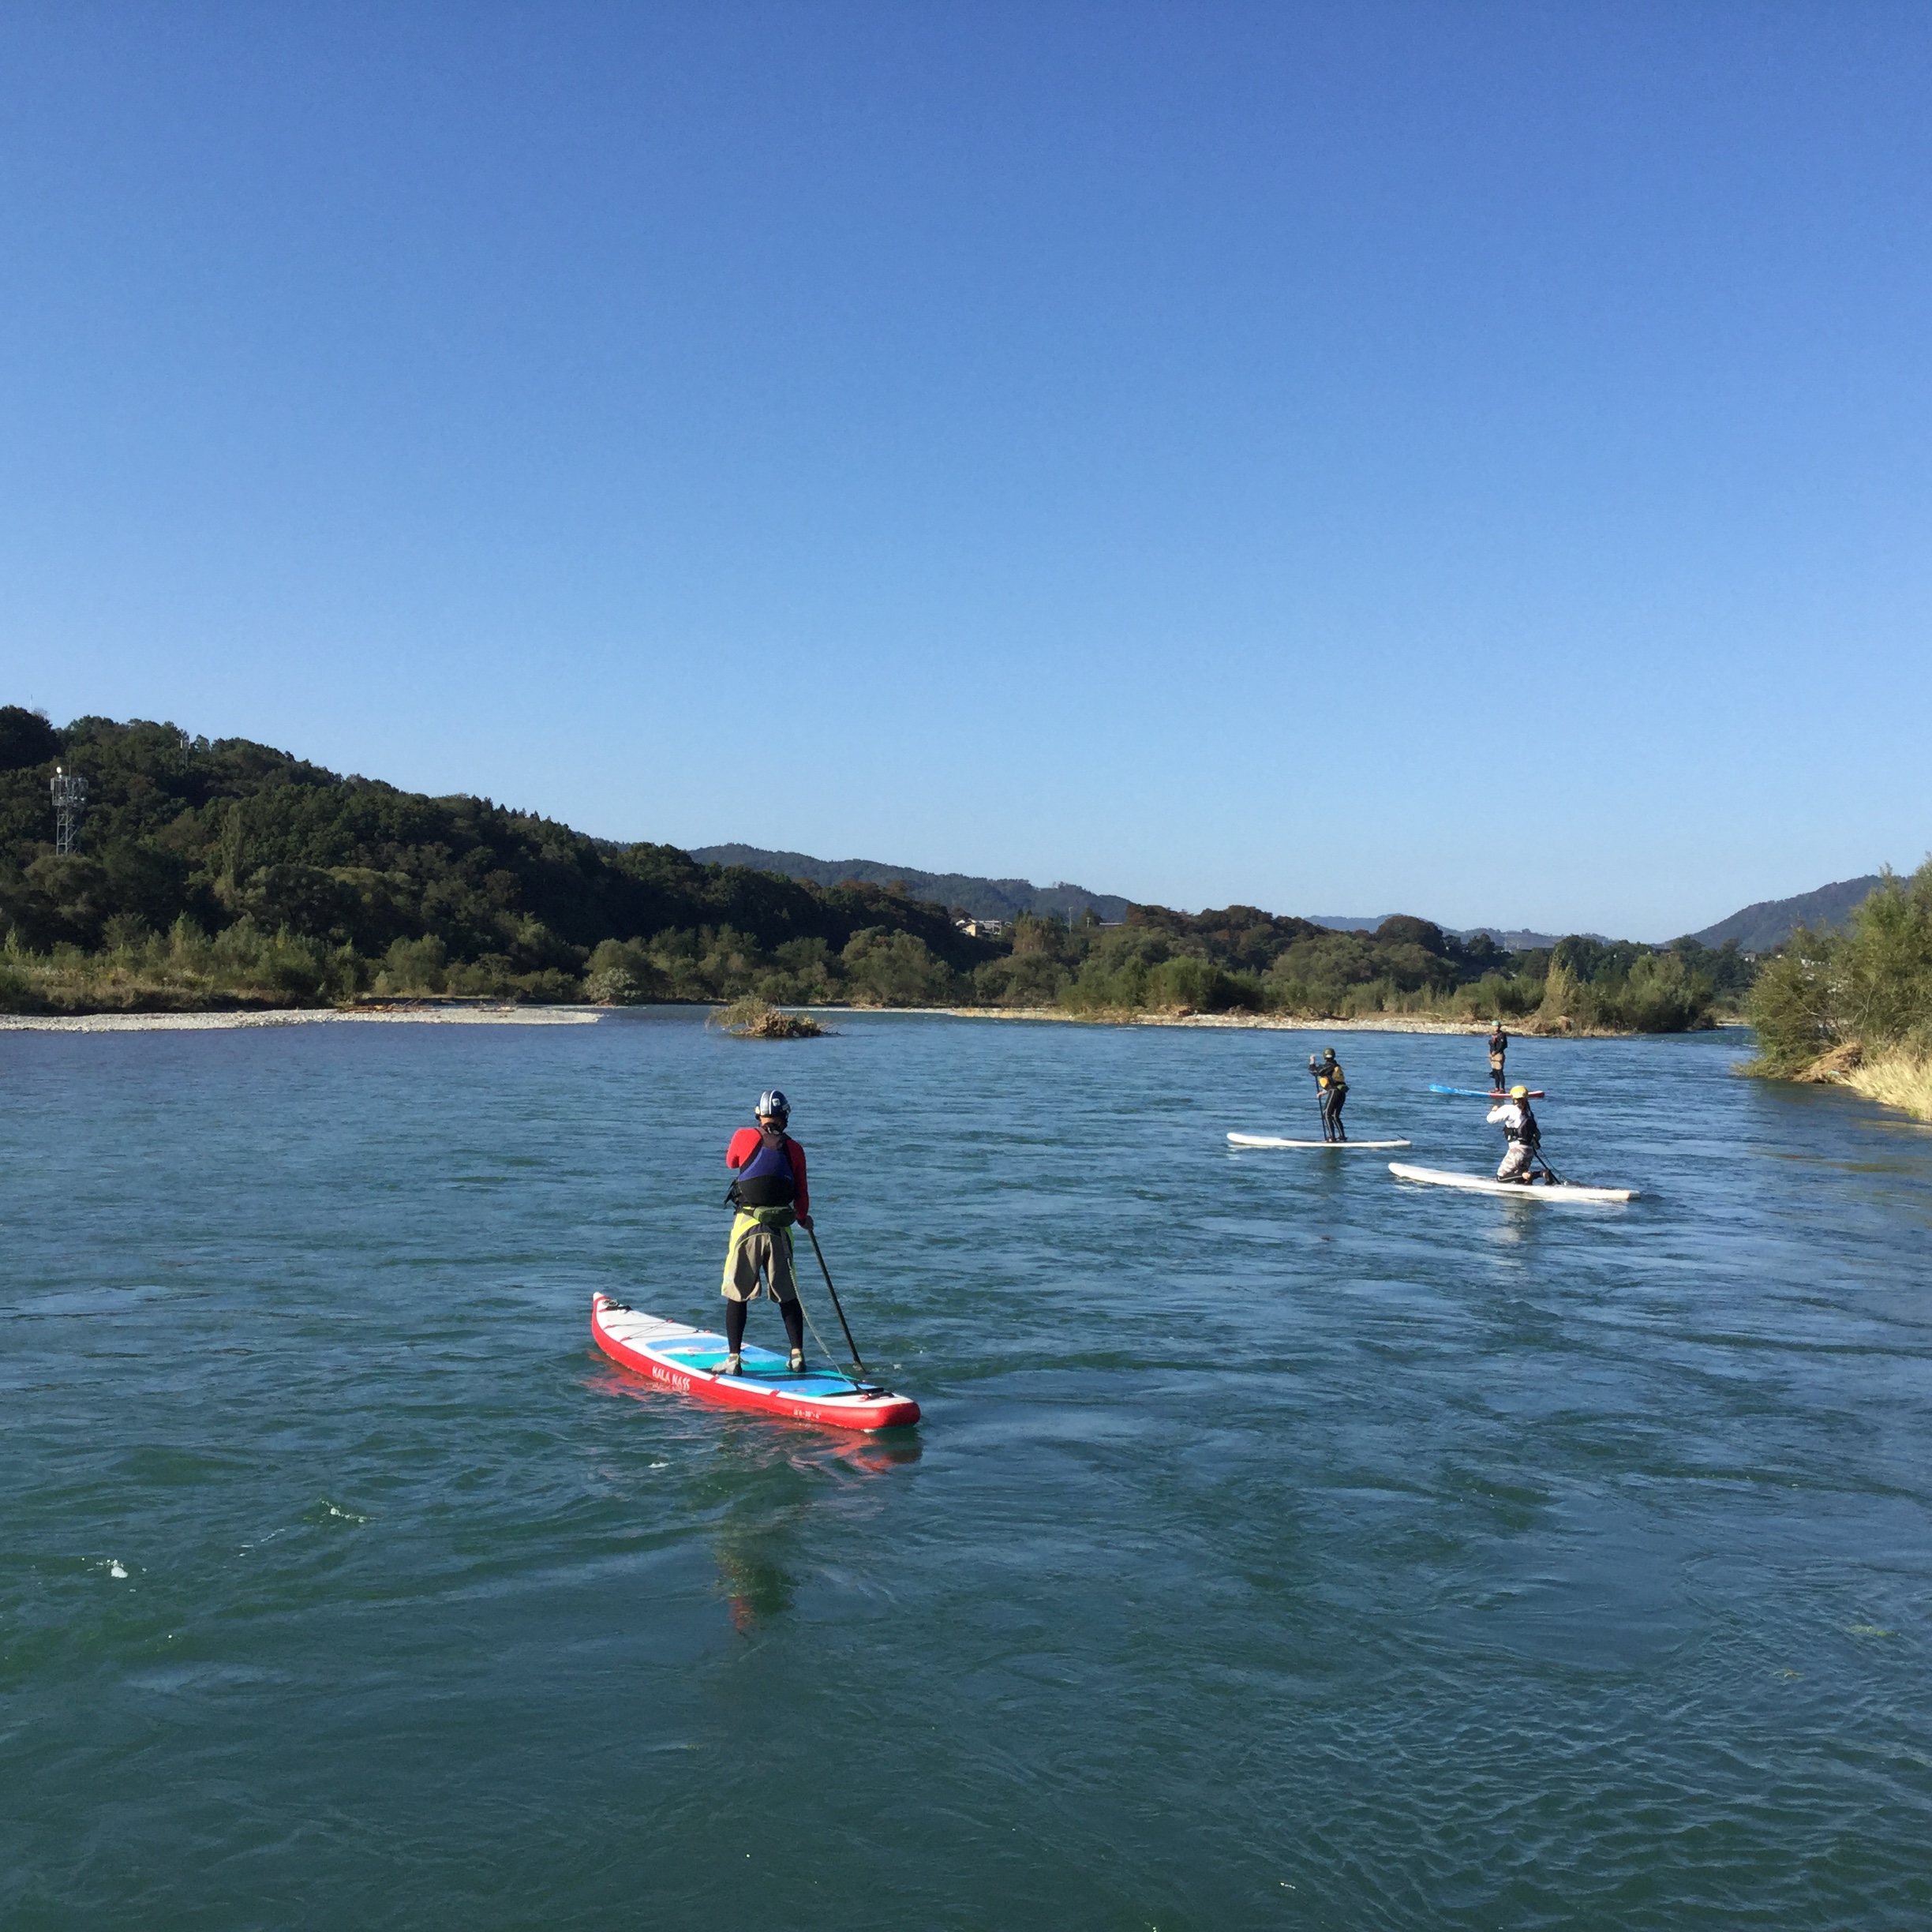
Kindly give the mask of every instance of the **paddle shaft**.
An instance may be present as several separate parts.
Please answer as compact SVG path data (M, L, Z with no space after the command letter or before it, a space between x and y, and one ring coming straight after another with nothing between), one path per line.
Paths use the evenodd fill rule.
M814 1229L808 1226L806 1230L811 1241L831 1299L851 1351L854 1365L863 1372L867 1372L842 1309Z
M1317 1076L1316 1095L1325 1141L1333 1141L1335 1137L1328 1114L1326 1088L1320 1084L1316 1058L1311 1055L1309 1061L1310 1072Z

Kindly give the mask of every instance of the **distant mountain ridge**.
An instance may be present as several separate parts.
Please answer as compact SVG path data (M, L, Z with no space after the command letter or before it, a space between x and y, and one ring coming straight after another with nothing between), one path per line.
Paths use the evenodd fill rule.
M1065 881L1043 887L1024 878L998 878L931 871L871 859L822 860L803 853L725 844L690 848L691 857L704 864L747 867L830 888L850 881L879 887L901 884L912 897L939 902L976 919L1010 921L1023 912L1054 915L1071 922L1091 908L1104 923L1124 920L1130 901L1122 896L1097 893ZM1791 898L1754 904L1689 937L1716 948L1734 938L1743 952L1767 952L1784 943L1796 925L1839 925L1880 882L1877 874L1837 882ZM1552 948L1563 934L1486 926L1443 930L1466 942L1482 934L1510 951ZM1311 915L1309 923L1335 931L1373 932L1391 916Z
M803 854L729 844L690 849L700 863L746 867L833 888L849 881L882 887L902 882L910 896L956 908L973 918L1010 921L1024 912L1076 920L1090 907L1103 923L1116 923L1125 919L1129 900L1119 896L1092 893L1082 886L1062 881L1043 888L1024 878L991 878L949 873L941 874L868 859L822 860Z
M1815 927L1839 925L1882 881L1876 874L1829 884L1810 893L1777 900L1756 902L1690 937L1714 948L1735 938L1741 952L1765 952L1783 944L1799 924Z
M942 903L974 918L1010 921L1023 912L1076 919L1090 907L1106 924L1124 921L1130 900L1063 881L1043 888L1024 878L996 878L929 871L870 859L823 860L805 854L730 843L688 848L690 856L702 864L745 867L832 888L850 880L882 887L902 884L911 897ZM1482 933L1510 951L1552 947L1561 935L1485 926L1468 929L1443 928L1465 941ZM1309 923L1332 930L1372 932L1394 914L1376 918L1309 915Z
M1488 926L1465 929L1443 927L1443 930L1463 941L1485 935L1509 952L1552 948L1563 935L1543 933L1525 929L1505 929ZM1375 918L1333 915L1308 915L1311 923L1334 930L1374 932L1393 914ZM1592 932L1582 936L1604 942L1607 936Z

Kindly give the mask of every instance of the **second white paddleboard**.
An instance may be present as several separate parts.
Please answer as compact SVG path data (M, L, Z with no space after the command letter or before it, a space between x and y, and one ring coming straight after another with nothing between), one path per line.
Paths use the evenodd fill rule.
M1638 1190L1585 1186L1567 1183L1552 1185L1506 1182L1487 1175L1477 1175L1390 1163L1389 1171L1401 1180L1535 1201L1620 1203L1638 1199Z
M1231 1145L1242 1148L1279 1149L1328 1148L1346 1151L1354 1149L1373 1150L1408 1148L1413 1144L1406 1139L1334 1141L1285 1138L1241 1134L1230 1132L1226 1136Z

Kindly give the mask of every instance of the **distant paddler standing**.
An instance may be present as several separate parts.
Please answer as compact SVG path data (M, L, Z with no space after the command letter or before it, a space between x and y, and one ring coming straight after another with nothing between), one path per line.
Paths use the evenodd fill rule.
M741 1372L741 1351L749 1302L764 1292L777 1302L790 1345L789 1368L796 1373L804 1371L803 1320L793 1267L792 1225L811 1230L804 1150L788 1135L788 1102L781 1091L762 1092L756 1104L757 1127L739 1129L728 1144L725 1163L736 1174L727 1200L736 1209L721 1292L727 1301L726 1337L728 1354L721 1372L735 1376Z
M1325 1049L1320 1060L1311 1054L1308 1069L1316 1080L1325 1139L1330 1141L1346 1141L1347 1138L1341 1118L1347 1094L1346 1079L1333 1047Z
M1532 1167L1540 1157L1541 1130L1529 1103L1527 1087L1518 1084L1510 1089L1508 1100L1491 1110L1486 1117L1488 1123L1503 1126L1509 1144L1504 1158L1496 1171L1496 1179L1528 1185L1533 1180Z
M1492 1091L1499 1094L1503 1091L1505 1078L1505 1058L1509 1040L1499 1018L1487 1043Z

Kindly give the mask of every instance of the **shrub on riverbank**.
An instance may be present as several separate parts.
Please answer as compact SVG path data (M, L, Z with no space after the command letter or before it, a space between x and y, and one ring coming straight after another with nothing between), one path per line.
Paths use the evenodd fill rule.
M1606 1032L1668 1032L1687 1031L1710 1025L1714 991L1708 979L1693 971L1676 953L1642 951L1626 963L1619 960L1594 979L1580 976L1567 949L1589 946L1592 942L1564 940L1555 949L1537 1018L1546 1028Z
M735 1038L762 1040L779 1040L822 1037L826 1030L810 1014L786 1013L754 997L747 997L714 1009L708 1017L707 1024L717 1026Z
M1759 1043L1759 1057L1746 1070L1769 1077L1832 1079L1930 1118L1926 1069L1932 1061L1932 858L1909 878L1901 880L1889 872L1841 929L1799 930L1758 977L1748 1009Z

